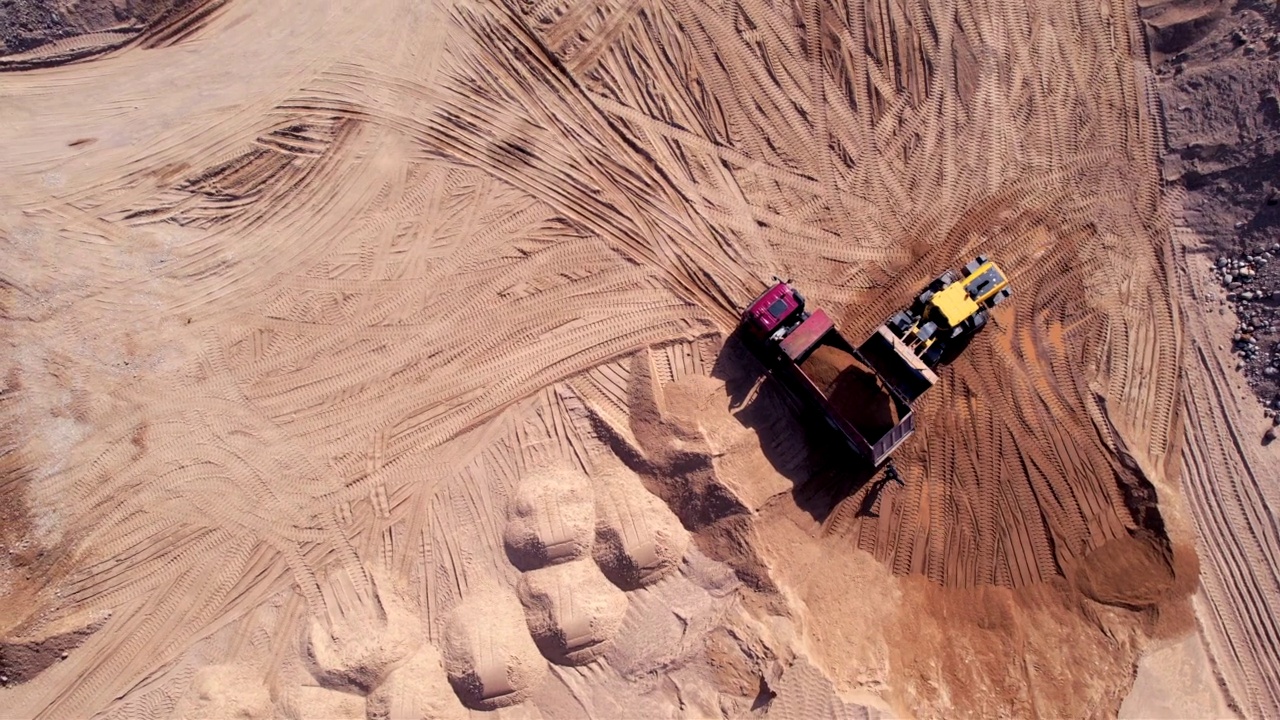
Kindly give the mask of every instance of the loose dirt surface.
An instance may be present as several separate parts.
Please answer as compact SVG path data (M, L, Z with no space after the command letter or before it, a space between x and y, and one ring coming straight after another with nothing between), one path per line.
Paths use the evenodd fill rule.
M1280 637L1280 530L1275 521L1275 508L1280 506L1280 455L1271 440L1278 401L1276 341L1280 340L1275 291L1280 288L1280 211L1277 180L1280 128L1275 79L1280 69L1279 14L1274 3L1166 2L1143 8L1169 136L1163 171L1175 198L1174 258L1186 329L1184 351L1182 476L1202 563L1202 589L1195 600L1208 658L1233 710L1248 718L1280 714L1280 662L1274 638ZM1149 688L1162 682L1150 679L1140 684ZM1165 712L1156 701L1151 716Z
M1234 312L1240 322L1230 339L1253 388L1269 409L1280 410L1280 83L1280 9L1273 3L1196 2L1158 2L1142 12L1156 51L1152 59L1159 77L1159 92L1167 120L1168 145L1165 160L1165 177L1185 191L1182 206L1183 223L1198 235L1213 259L1222 289L1210 288L1203 301Z
M1210 656L1235 702L1274 715L1274 655L1256 639L1275 636L1275 531L1262 514L1264 455L1237 435L1247 419L1229 396L1186 239L1175 235L1160 184L1161 116L1134 3L636 1L305 3L228 1L166 7L105 39L87 19L7 47L0 118L0 300L4 329L0 632L7 641L74 648L0 689L0 706L30 717L473 715L493 711L563 716L772 715L799 717L1107 715L1117 713L1148 642L1192 634L1197 547L1213 570L1197 602ZM819 423L807 423L731 334L739 311L773 275L788 276L852 338L863 337L940 272L983 252L1001 261L1015 293L917 406L918 434L895 455L898 483L858 467Z
M226 0L0 0L0 71L52 66L87 59L132 45L154 47L181 41L185 36L196 31Z

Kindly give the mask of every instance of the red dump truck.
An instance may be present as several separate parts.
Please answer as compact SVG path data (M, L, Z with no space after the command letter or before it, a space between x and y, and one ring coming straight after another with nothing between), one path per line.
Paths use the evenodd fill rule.
M882 325L858 346L849 343L822 309L806 310L804 298L788 283L779 281L755 300L742 314L742 337L767 367L800 399L817 407L850 444L877 467L916 429L911 403L937 382L937 375L901 338Z

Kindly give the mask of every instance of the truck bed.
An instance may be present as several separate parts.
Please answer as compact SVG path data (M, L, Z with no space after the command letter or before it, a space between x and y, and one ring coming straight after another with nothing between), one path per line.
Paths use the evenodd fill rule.
M889 389L873 370L850 353L832 344L819 343L799 367L826 399L834 412L854 426L871 444L891 431L900 421L901 414Z
M859 353L875 370L878 374L897 389L910 403L938 382L937 375L897 337L886 326L882 325L859 347Z

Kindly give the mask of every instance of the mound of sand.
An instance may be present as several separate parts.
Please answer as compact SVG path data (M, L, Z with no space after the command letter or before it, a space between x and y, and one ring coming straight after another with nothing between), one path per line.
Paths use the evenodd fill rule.
M21 684L30 680L77 648L102 627L107 618L101 612L93 615L79 614L36 625L30 632L11 637L0 636L0 676L4 676L10 684ZM0 594L6 589L0 586ZM4 564L0 560L0 570ZM15 599L10 595L7 600Z
M611 583L594 563L588 560L582 560L524 573L518 586L519 597L525 608L525 616L530 633L545 657L559 665L577 665L587 663L609 650L626 612L627 600L624 592Z
M274 707L268 690L261 677L242 665L229 664L207 666L199 669L194 676L190 688L175 707L172 717L183 720L214 720L224 718L239 718L245 720L267 719L274 717Z
M1141 534L1110 540L1084 556L1075 572L1075 582L1083 594L1097 602L1132 609L1139 609L1153 605L1163 599L1174 586L1176 578L1170 552L1160 540Z
M652 584L676 568L682 559L689 542L689 534L668 506L645 488L638 477L625 466L619 465L597 474L594 479L596 487L596 540L593 552L595 560L606 577L621 589L630 590Z
M660 399L664 433L675 450L706 451L707 438L706 420L727 412L727 401L723 383L713 378L701 375L691 375L682 378L678 381L661 387Z
M537 469L521 480L509 512L504 538L509 559L520 570L530 570L585 557L590 552L594 525L594 513L591 481L577 468L557 465Z
M871 370L849 353L829 345L821 345L802 363L802 367L835 408L846 418L872 443L884 435L899 422L898 412L888 389Z
M367 697L367 720L450 720L467 717L467 711L446 681L446 675L439 652L430 644L423 644L416 652L393 670L387 678Z
M333 689L365 694L381 683L392 667L415 650L422 642L423 633L420 621L391 589L390 582L384 581L380 590L377 582L372 583L372 597L351 594L359 601L345 603L329 598L330 612L327 621L312 617L307 630L304 660L312 674L321 685Z
M481 710L493 710L522 702L530 696L546 676L547 666L521 622L523 611L516 597L502 589L487 588L473 593L450 612L446 627L443 659L449 681L460 700L469 707Z

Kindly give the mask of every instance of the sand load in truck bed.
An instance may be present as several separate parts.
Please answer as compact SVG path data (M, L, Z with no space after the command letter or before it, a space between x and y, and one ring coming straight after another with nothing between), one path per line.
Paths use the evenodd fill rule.
M818 346L801 365L803 372L808 375L834 408L835 412L853 425L872 444L899 423L900 418L890 390L869 367L857 360L853 355L838 348L826 344Z

